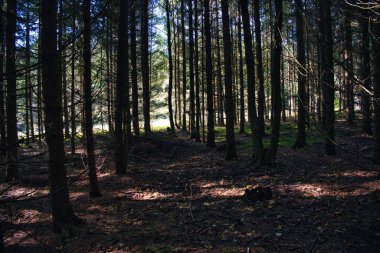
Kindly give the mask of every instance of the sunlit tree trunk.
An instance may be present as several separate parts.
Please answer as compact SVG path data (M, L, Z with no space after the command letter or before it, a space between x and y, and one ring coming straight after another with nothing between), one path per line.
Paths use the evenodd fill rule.
M151 132L150 119L150 82L149 65L150 67L149 60L149 15L148 10L149 4L149 0L142 0L140 4L141 4L141 59L142 71L143 93L143 102L144 124L144 130L147 135Z

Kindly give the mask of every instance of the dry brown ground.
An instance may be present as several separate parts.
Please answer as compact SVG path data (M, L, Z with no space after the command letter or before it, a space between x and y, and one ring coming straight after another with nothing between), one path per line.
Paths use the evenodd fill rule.
M160 133L151 138L137 140L131 156L128 175L124 177L113 176L111 137L97 137L99 177L103 197L95 199L88 198L86 175L83 171L82 158L68 156L68 164L71 199L75 212L86 224L72 230L72 236L60 236L52 233L48 198L29 201L21 201L3 204L0 209L4 232L5 242L8 252L311 252L380 252L380 167L370 162L371 142L368 138L359 135L353 130L341 128L346 134L338 139L338 154L333 157L324 156L323 144L314 144L303 150L281 148L276 168L254 168L249 154L240 154L238 160L225 162L221 149L208 149L183 137L173 138L164 133ZM44 155L22 162L22 181L1 195L2 199L21 197L20 200L47 194L47 181ZM248 203L242 197L245 188L250 185L262 185L271 187L274 193L274 199L266 202ZM27 148L22 151L22 156L30 156L36 149ZM9 186L2 183L0 192ZM237 138L243 141L248 139L241 135Z

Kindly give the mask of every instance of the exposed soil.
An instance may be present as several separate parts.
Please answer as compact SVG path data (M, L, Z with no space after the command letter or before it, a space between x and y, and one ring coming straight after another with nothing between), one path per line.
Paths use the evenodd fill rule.
M256 169L249 154L239 154L239 159L232 161L224 161L223 148L208 149L202 144L188 140L185 135L174 138L165 133L157 133L150 137L135 139L127 176L119 177L113 174L112 138L108 136L97 137L99 180L103 197L94 199L87 197L87 175L84 171L81 156L68 156L67 160L72 204L76 214L84 220L85 224L72 230L72 234L63 236L52 233L48 198L25 200L47 195L47 170L45 153L21 162L23 180L10 188L8 184L2 184L0 190L2 200L11 198L13 202L3 203L0 209L6 247L9 252L380 252L380 166L373 164L370 158L372 142L369 137L361 136L356 130L340 125L341 136L337 140L337 156L324 156L324 144L313 144L302 150L280 147L277 167L273 168L263 167ZM273 193L273 199L262 201L247 201L243 196L246 188L258 186L269 187ZM36 146L21 150L21 157L39 154L42 150ZM251 140L245 135L238 135L237 139L242 142ZM1 176L5 172L1 166Z

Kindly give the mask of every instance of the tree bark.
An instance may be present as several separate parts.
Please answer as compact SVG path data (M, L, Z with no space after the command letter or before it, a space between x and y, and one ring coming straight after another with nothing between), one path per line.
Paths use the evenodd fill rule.
M195 65L195 100L196 106L195 104L196 110L195 114L196 119L195 126L195 140L200 143L200 122L201 116L200 99L199 70L199 59L198 38L198 0L194 0L195 6L194 4L195 10L195 21L194 25L195 35Z
M371 123L371 118L370 95L368 90L370 90L371 78L370 80L371 68L371 63L370 46L369 39L370 41L369 28L369 20L362 18L364 19L360 21L362 33L362 45L361 43L362 48L361 53L362 57L361 68L361 77L363 84L361 102L363 115L362 124L362 131L370 136L372 134Z
M135 135L138 136L140 131L139 130L139 119L138 96L138 89L137 66L137 56L136 43L137 45L136 36L136 4L137 4L136 0L132 0L131 7L131 18L130 22L131 28L131 67L132 95L132 110L133 130Z
M189 104L190 114L190 120L189 118L190 124L190 138L194 140L196 136L195 131L195 91L194 82L195 84L194 75L194 43L193 30L194 32L193 25L193 7L192 0L189 0L189 54L189 66L190 88Z
M151 133L150 118L150 89L149 58L149 15L148 10L149 4L149 0L142 0L141 3L141 57L142 71L143 93L143 102L144 124L144 128L145 134Z
M244 73L242 45L242 32L241 25L242 27L240 13L240 9L239 7L238 26L238 41L239 61L239 83L240 103L240 127L239 132L240 134L245 133L245 96Z
M223 38L224 51L225 85L226 116L226 152L225 156L226 160L230 160L236 158L237 156L235 145L234 128L234 115L233 94L232 71L232 47L230 31L229 22L230 22L229 13L229 7L228 0L221 0L222 14Z
M295 0L296 16L296 30L297 48L297 62L298 84L298 106L297 129L297 138L295 143L293 147L298 148L303 148L306 144L306 134L305 130L306 122L306 87L305 89L306 81L306 68L305 55L304 32L304 22L303 18L304 12L302 0Z
M380 163L380 16L376 16L373 26L373 54L374 60L373 62L374 66L374 70L373 74L374 78L374 160L378 163Z
M213 93L213 87L212 83L213 75L212 57L211 44L210 19L210 0L204 0L204 33L205 37L206 59L206 72L207 106L207 147L215 147L215 142L214 119L214 111L213 102L214 104L213 98L214 94Z
M84 25L83 40L83 61L84 65L83 73L84 101L85 127L86 148L87 154L87 164L89 179L89 193L90 197L97 197L101 196L100 191L98 185L96 164L95 161L95 152L93 132L93 126L92 103L92 91L91 68L91 27L90 6L91 0L84 0L83 5L83 21Z
M16 30L16 0L7 0L7 9L6 16L7 20L6 25L6 73L7 87L6 108L7 130L7 158L6 177L5 181L12 181L18 178L17 160L18 144L17 121L17 110L16 79L16 40L15 36Z
M172 51L171 34L170 15L170 11L169 0L165 0L165 4L167 23L167 39L168 43L169 65L169 75L168 96L168 106L169 114L170 128L170 132L173 133L175 132L175 129L173 117L172 99L173 81L173 68Z
M182 35L182 69L183 79L182 77L183 87L182 94L183 100L183 104L182 125L182 131L187 131L186 112L186 92L187 88L186 81L187 76L186 69L186 43L185 22L185 8L184 1L186 0L181 0L181 15Z
M63 131L62 106L62 85L59 81L58 65L57 40L57 27L56 23L57 17L57 0L41 0L41 21L42 25L41 36L41 53L43 97L45 104L45 118L46 140L48 148L49 162L49 173L50 195L51 206L54 229L57 231L61 231L74 224L79 220L74 215L70 204L65 165L64 166L65 159Z
M118 37L119 37L118 44L117 72L116 95L116 105L115 116L115 136L116 148L115 153L116 175L125 175L127 166L127 151L123 129L123 117L126 107L125 94L127 89L126 84L128 77L126 70L128 62L126 44L128 43L127 36L128 21L127 17L128 13L128 5L127 1L120 1L120 9Z
M255 99L255 71L254 66L255 66L253 53L252 38L250 22L249 14L248 9L248 0L240 0L240 5L243 25L244 33L245 54L245 58L247 70L248 92L248 113L250 117L250 123L253 139L253 156L258 164L262 163L263 156L264 152L262 139L260 134L257 113Z
M255 24L256 46L257 68L258 91L258 108L257 106L258 114L258 118L259 130L262 135L265 135L265 124L264 117L265 101L264 78L263 62L261 42L261 31L260 8L260 0L253 1L254 5L254 16Z

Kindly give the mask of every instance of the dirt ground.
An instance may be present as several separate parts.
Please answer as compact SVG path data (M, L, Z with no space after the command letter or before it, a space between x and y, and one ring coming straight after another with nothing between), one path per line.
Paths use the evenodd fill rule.
M60 236L52 232L48 197L42 197L48 194L46 157L37 146L22 148L21 157L35 157L20 161L22 180L14 185L0 184L1 201L0 213L4 232L5 244L9 252L206 252L380 252L380 166L373 164L370 158L372 142L369 137L361 136L358 132L341 125L340 129L344 134L337 138L337 155L332 157L324 156L324 144L313 144L302 150L281 147L276 168L256 168L249 153L240 153L238 160L224 161L223 145L213 149L205 148L203 144L193 142L180 134L177 138L171 137L166 133L157 133L150 137L135 139L131 153L127 177L117 177L113 172L112 136L101 136L96 139L100 186L103 196L95 199L88 198L87 190L87 174L84 170L81 155L67 157L69 180L72 205L76 214L85 221L84 225L74 228L71 235ZM273 200L260 202L248 202L243 196L246 187L258 185L270 187L274 194ZM237 135L239 142L251 141L246 135ZM4 167L1 167L1 178L4 174Z

